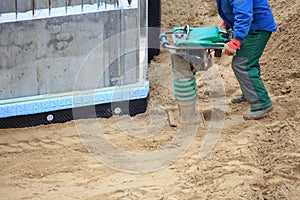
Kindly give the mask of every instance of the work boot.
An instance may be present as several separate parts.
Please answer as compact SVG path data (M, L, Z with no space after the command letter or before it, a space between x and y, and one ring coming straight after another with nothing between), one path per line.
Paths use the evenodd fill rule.
M231 100L232 103L239 103L247 101L246 100L243 94L242 95L236 96L234 96Z
M265 116L265 115L273 110L273 106L272 105L268 107L260 110L252 111L244 113L243 118L246 120L255 120L260 119Z

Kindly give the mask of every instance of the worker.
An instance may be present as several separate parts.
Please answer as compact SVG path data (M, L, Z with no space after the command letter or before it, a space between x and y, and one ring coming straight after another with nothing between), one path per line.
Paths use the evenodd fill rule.
M273 14L267 0L216 0L219 14L222 20L221 26L225 28L233 30L231 41L225 44L224 49L227 55L233 56L231 65L235 75L239 83L242 93L240 96L234 96L231 103L240 103L246 100L250 105L250 112L245 112L243 116L245 120L256 119L260 119L273 110L272 102L260 76L260 67L259 60L272 33L277 30L277 26L274 20Z

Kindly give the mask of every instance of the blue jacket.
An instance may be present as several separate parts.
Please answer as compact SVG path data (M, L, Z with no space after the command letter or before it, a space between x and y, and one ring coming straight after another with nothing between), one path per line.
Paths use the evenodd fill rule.
M274 19L273 15L267 0L216 0L219 14L224 21L234 32L233 37L243 42L244 38L249 34L247 33L258 30L264 30L274 32L278 29Z

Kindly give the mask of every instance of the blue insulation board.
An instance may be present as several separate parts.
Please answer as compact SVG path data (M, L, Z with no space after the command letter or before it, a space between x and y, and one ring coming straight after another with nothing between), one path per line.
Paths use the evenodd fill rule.
M5 118L17 116L36 114L41 113L62 110L66 109L83 107L115 102L134 100L147 98L149 91L149 82L145 81L144 83L138 84L133 84L121 86L117 86L109 87L98 89L91 90L70 92L66 93L54 94L40 95L36 96L19 98L0 100L0 118Z

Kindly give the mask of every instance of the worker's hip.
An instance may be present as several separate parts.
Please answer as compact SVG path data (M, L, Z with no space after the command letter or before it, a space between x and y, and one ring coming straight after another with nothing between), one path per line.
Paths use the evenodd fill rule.
M270 37L272 33L268 31L253 31L248 34L245 39L239 50L237 50L236 56L239 57L250 58L254 58L259 59L261 56Z

